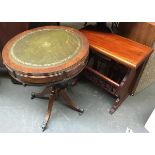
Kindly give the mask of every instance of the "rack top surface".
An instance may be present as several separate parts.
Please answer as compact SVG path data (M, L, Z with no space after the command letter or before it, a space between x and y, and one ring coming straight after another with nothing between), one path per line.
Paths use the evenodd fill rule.
M131 68L137 68L145 59L149 57L149 56L153 51L153 49L149 47L136 42L120 36L115 34L110 33L106 33L93 31L85 30L81 30L87 38L89 42L90 46L90 47L94 49L100 53L105 55L113 59L118 62L123 64Z

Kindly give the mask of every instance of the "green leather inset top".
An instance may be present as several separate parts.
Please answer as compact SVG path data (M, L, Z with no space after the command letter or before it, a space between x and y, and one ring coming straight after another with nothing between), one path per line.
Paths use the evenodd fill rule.
M72 32L68 30L62 29L43 29L41 30L37 30L27 34L15 42L10 50L10 58L14 60L16 63L29 67L44 67L53 66L65 63L68 60L72 58L80 51L82 46L82 42L79 36Z

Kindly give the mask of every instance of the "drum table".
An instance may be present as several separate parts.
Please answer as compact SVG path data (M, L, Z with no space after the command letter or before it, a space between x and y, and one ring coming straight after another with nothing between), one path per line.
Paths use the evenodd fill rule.
M66 101L68 106L73 109L81 113L83 112L83 109L78 108L75 104L70 98L67 93L66 88L69 84L74 82L73 79L83 70L86 65L89 52L89 45L87 40L85 36L80 32L72 28L60 26L45 26L25 31L17 35L9 41L5 46L2 53L3 62L9 71L10 75L16 80L20 82L24 85L45 85L45 89L40 93L32 93L31 98L49 98L48 110L45 117L45 121L43 123L42 128L43 132L46 128L51 114L53 103L57 96L59 95Z

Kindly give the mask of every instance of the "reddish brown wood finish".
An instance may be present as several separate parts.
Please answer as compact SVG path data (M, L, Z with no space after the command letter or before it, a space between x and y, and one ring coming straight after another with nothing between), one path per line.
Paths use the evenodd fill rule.
M32 93L31 99L36 98L44 98L48 97L49 98L48 109L45 116L45 119L42 125L42 131L44 131L46 129L51 115L53 104L55 100L58 96L60 96L65 100L68 107L80 113L81 115L84 111L84 110L79 108L72 100L67 93L66 89L65 88L61 88L61 85L60 87L58 86L48 86L40 93Z
M34 76L30 75L24 75L20 74L16 71L14 71L9 69L9 72L12 77L21 83L28 84L41 84L54 83L61 82L61 81L70 79L74 77L80 73L86 65L87 63L87 58L85 58L85 59L77 63L68 70L64 71L59 71L59 74L55 73L52 75L47 75L49 74L45 75L39 76L32 75Z
M41 27L25 31L24 32L19 34L14 37L9 41L8 42L5 46L2 53L2 57L5 65L11 69L20 73L24 74L28 74L28 73L32 75L34 74L37 75L42 75L47 73L49 74L55 72L59 72L60 70L62 71L73 66L75 66L73 65L79 61L80 61L88 56L88 45L89 47L88 41L84 35L82 33L75 29L69 27L59 26L43 26L45 27ZM45 29L45 28L52 29L59 29L57 28L63 29L67 29L73 32L78 35L81 39L83 43L81 51L74 57L69 61L68 61L65 63L64 64L55 66L42 68L33 68L22 66L12 61L9 57L9 50L16 41L21 37L31 32L38 30Z
M151 48L143 45L122 37L115 34L91 31L86 30L82 30L82 31L86 36L88 38L91 49L93 49L91 54L94 61L93 60L92 68L88 67L84 70L84 74L86 78L87 78L116 97L116 101L113 104L110 110L110 114L113 114L116 110L128 96L133 94L137 85L139 79L142 71L144 69L146 62L153 51ZM100 63L102 62L107 63L107 66L108 73L115 65L119 68L123 69L123 74L121 70L117 74L115 73L117 76L120 82L118 83L111 79L110 78L113 73L110 73L108 76L101 74L98 65L100 60ZM104 60L108 60L107 62ZM121 76L123 75L123 78Z
M57 26L43 26L45 27L41 27L30 30L24 31L25 32L19 34L10 40L5 46L3 50L2 57L3 55L3 61L5 65L8 69L9 70L12 77L17 79L19 81L25 83L32 84L36 83L37 84L50 83L62 81L62 80L71 78L75 76L80 72L82 71L82 70L85 66L86 65L89 52L89 46L87 38L80 32L79 31L69 27ZM78 35L81 39L82 43L82 48L77 55L68 61L60 65L42 68L32 68L21 65L16 63L12 60L10 59L9 54L9 50L12 46L14 42L24 35L37 30L46 29L44 28L53 29L67 29Z
M102 74L98 72L90 67L86 66L88 67L85 67L85 70L88 70L86 71L91 72L95 74L102 79L103 79L109 83L110 84L116 87L119 87L119 84L109 78Z
M109 33L105 33L90 31L85 30L81 30L86 36L87 37L89 41L90 47L107 56L131 68L138 68L139 66L145 59L147 57L153 52L153 49L128 39L122 37L118 35Z
M72 28L59 26L47 26L38 28L26 31L16 36L9 41L6 45L3 50L3 59L4 63L8 69L11 76L18 81L24 84L35 85L45 84L48 85L41 93L33 93L32 95L32 99L36 97L36 98L40 98L47 97L49 98L48 110L45 117L45 121L43 123L42 128L43 132L46 128L51 115L51 114L53 103L57 96L60 95L66 101L68 106L74 110L83 113L83 110L77 107L67 94L66 90L64 89L66 88L68 84L68 80L74 77L80 73L86 65L89 52L89 46L87 38L80 32L79 31ZM15 63L10 59L9 54L9 50L12 46L15 41L24 35L33 31L40 29L45 29L46 28L50 29L48 28L55 29L53 28L67 29L75 33L81 38L82 44L82 48L80 52L71 59L63 64L55 66L43 68L31 68L25 67Z

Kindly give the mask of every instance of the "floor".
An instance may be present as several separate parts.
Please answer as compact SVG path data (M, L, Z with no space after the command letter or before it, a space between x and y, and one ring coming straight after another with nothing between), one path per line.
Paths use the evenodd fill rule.
M79 106L85 109L84 114L80 116L78 113L66 107L61 99L58 99L53 106L52 117L49 122L48 127L45 132L49 133L53 132L53 133L57 132L62 133L85 132L102 133L102 132L109 133L125 133L128 127L130 129L136 133L142 133L147 131L144 126L148 118L155 107L155 97L154 93L155 89L155 83L138 94L134 96L128 98L114 114L110 115L108 112L114 100L111 96L103 91L99 88L92 84L88 81L82 80L74 87L68 90L69 94ZM43 87L29 86L25 87L21 85L16 85L11 83L10 79L6 77L1 77L0 80L0 132L9 132L14 133L18 132L20 133L27 132L25 133L41 132L41 125L43 121L45 113L47 109L47 100L37 99L30 100L31 92L41 91Z

